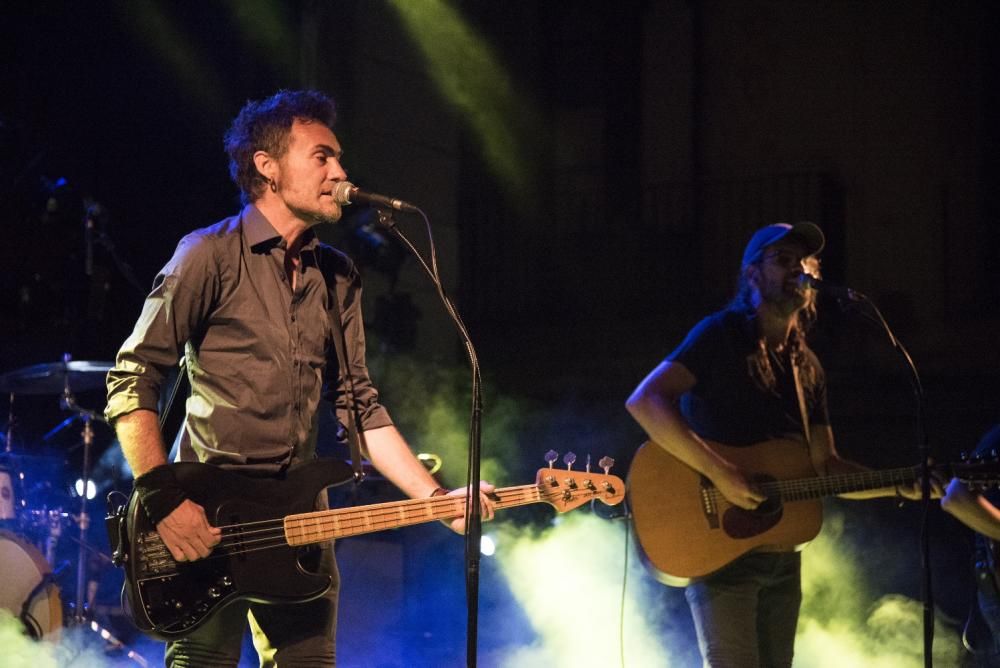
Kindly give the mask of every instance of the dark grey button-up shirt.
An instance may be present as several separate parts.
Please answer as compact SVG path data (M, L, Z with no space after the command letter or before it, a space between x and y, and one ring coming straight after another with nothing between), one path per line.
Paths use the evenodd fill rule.
M370 379L366 365L359 274L349 258L310 235L303 248L294 293L284 272L285 242L258 209L250 204L238 215L186 235L156 279L132 334L124 343L108 376L108 401L105 413L109 421L139 408L156 410L164 375L184 355L192 389L181 439L180 458L222 465L240 465L267 473L314 455L317 428L317 409L325 383L328 398L335 404L341 425L350 420L330 324L328 281L336 284L361 430L393 424Z

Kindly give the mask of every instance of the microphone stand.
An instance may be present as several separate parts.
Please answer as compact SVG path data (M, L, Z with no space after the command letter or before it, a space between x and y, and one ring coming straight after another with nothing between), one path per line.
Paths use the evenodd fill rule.
M466 523L465 546L467 613L467 668L475 668L477 661L479 583L480 569L480 546L482 530L480 494L481 427L482 417L481 374L477 354L468 332L452 301L446 294L438 272L436 252L428 218L420 208L414 207L425 223L430 244L431 264L427 264L421 254L395 224L391 210L383 206L375 206L378 224L395 235L411 252L417 259L434 284L446 311L455 324L461 338L472 372L472 408L470 422L470 441L468 461L468 480L465 519Z
M923 604L923 637L924 665L929 668L933 665L934 613L932 579L930 560L929 520L931 495L930 490L931 468L929 443L924 416L925 410L925 393L918 371L912 358L903 344L895 335L888 323L872 300L863 294L849 289L846 296L847 304L842 298L837 300L845 311L848 304L858 305L865 304L870 308L874 316L859 310L859 314L882 328L888 337L892 346L902 357L910 374L910 380L917 404L916 422L921 475L921 537L920 544L921 566L921 592Z

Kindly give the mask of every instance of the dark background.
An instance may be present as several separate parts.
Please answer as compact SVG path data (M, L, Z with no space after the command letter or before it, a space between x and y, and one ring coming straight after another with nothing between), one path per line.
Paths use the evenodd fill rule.
M221 134L243 103L286 87L316 87L335 95L341 110L338 131L352 182L419 204L432 219L444 277L472 333L493 392L532 407L516 432L528 443L507 468L531 472L555 432L594 443L618 459L620 473L643 436L620 407L630 391L702 315L723 305L733 286L742 248L754 228L777 221L813 220L826 230L825 277L870 295L913 356L926 388L925 427L935 457L945 461L970 448L1000 413L996 264L1000 258L998 163L998 9L995 2L926 0L890 2L757 1L533 2L406 3L343 1L165 3L145 2L7 3L0 12L0 221L4 242L0 251L0 372L71 357L110 361L133 324L146 289L182 234L236 212L239 196L227 177ZM824 299L814 342L828 370L834 426L842 452L874 467L915 462L916 406L905 366L878 327ZM425 278L391 246L373 250L354 230L369 220L356 210L337 228L320 232L364 263L372 355L412 357L433 366L462 369L462 352ZM70 466L80 457L71 430L42 444L42 436L63 418L56 397L26 396L15 399L18 447L70 449ZM969 591L964 552L941 551L944 609L960 617ZM914 541L916 514L890 515L889 503L872 502L861 525ZM85 273L84 220L88 210L96 226L92 271ZM941 545L964 541L964 534L936 512ZM911 596L918 592L914 561L892 582ZM93 409L104 406L100 390L80 394ZM424 238L418 221L403 221L412 238ZM97 446L106 448L112 436L100 426ZM414 35L428 36L438 61ZM443 21L458 16L461 32Z

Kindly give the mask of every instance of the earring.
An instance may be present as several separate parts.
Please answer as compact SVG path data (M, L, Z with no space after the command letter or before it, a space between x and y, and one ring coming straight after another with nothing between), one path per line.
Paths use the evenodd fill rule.
M270 190L275 193L277 192L277 186L276 182L272 179L268 178L270 179L267 179Z

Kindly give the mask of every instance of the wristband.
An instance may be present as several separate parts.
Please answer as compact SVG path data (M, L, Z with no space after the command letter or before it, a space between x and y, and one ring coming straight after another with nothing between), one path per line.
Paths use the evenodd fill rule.
M187 497L184 491L178 482L174 471L169 464L163 464L148 471L134 480L134 489L151 522L155 526L177 508Z

